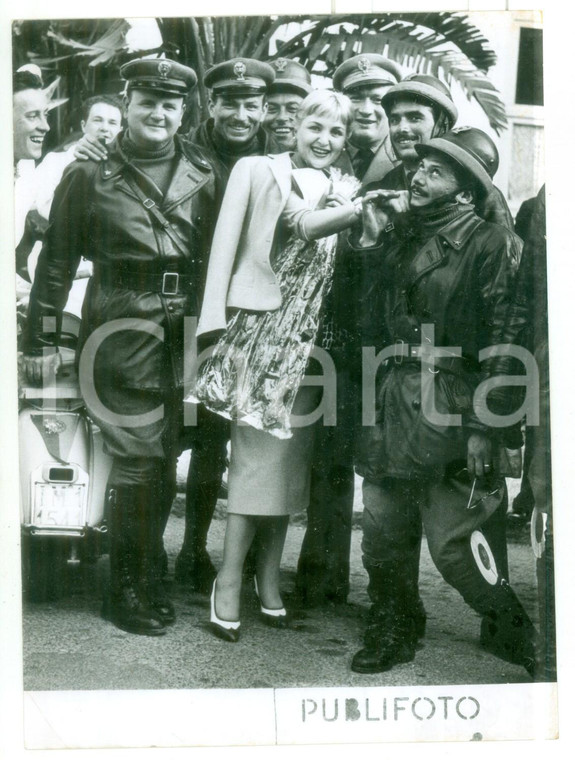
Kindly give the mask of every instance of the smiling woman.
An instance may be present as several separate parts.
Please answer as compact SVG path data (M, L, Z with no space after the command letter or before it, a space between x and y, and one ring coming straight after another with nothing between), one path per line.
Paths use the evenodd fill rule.
M332 280L337 234L358 220L356 206L351 199L360 185L354 178L339 178L327 172L343 149L353 110L346 96L324 90L311 93L303 101L297 116L297 151L293 154L241 158L231 172L212 243L198 333L223 332L208 360L203 363L190 401L203 403L209 409L232 421L226 533L223 564L212 592L210 621L215 635L229 642L238 641L242 568L247 551L258 533L257 591L264 623L276 628L290 627L279 589L279 567L290 512L305 508L308 496L318 388L300 387L319 326L323 302ZM301 417L291 428L290 413ZM226 307L232 312L227 320Z
M343 121L339 118L327 115L311 114L299 122L296 138L297 149L293 159L296 164L300 163L313 169L323 169L331 165L340 155L344 147L346 136L346 127Z

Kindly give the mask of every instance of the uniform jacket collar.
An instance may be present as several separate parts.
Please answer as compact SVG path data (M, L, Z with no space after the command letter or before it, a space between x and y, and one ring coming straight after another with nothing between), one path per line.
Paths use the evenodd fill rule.
M176 135L176 153L185 159L178 161L169 187L161 205L166 210L180 203L196 191L199 184L203 184L209 180L212 172L211 167L197 147ZM129 162L121 146L121 141L116 138L109 147L109 158L100 165L103 181L123 181L123 174ZM131 189L126 185L126 190L132 195Z
M438 237L447 242L450 247L456 250L460 250L465 245L469 238L477 228L482 221L470 208L470 212L456 219L449 223L437 233Z
M482 221L470 208L469 212L448 223L419 248L409 266L407 276L407 283L409 288L424 275L441 265L443 261L448 255L450 249L457 251L461 250Z
M119 136L109 145L109 158L101 164L105 179L110 179L117 175L121 172L124 165L128 162L128 158L122 149L121 142L121 136ZM176 153L182 155L195 166L208 174L211 170L211 166L204 157L200 149L186 139L175 135Z

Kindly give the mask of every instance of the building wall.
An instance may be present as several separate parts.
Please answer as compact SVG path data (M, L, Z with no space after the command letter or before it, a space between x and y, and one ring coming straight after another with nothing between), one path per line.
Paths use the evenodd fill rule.
M468 101L459 87L453 87L455 100L460 110L459 124L469 123L484 129L492 136L498 146L500 154L500 167L495 180L508 199L511 209L514 214L525 199L535 196L544 181L544 133L543 106L523 105L516 103L520 34L522 27L542 29L541 13L536 11L501 11L485 13L469 13L470 20L479 28L492 45L498 57L498 62L489 72L489 77L498 90L506 107L509 124L508 128L499 137L490 129L486 118L478 104Z

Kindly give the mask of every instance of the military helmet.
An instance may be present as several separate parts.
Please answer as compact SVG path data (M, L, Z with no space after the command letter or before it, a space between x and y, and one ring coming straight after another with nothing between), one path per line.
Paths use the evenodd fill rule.
M440 137L432 138L428 143L414 146L418 156L423 157L433 152L442 154L447 156L474 178L478 190L484 195L488 194L492 188L492 178L496 172L499 164L499 155L494 142L486 133L479 129L472 127L459 127L452 130Z
M458 111L453 101L449 88L440 80L434 76L422 74L411 74L390 88L382 98L382 105L388 114L394 102L400 98L412 96L427 101L432 105L439 106L448 116L451 122L450 126L454 125L458 116Z

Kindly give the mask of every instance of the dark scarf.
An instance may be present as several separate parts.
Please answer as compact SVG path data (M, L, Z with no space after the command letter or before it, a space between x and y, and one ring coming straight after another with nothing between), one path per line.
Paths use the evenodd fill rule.
M131 139L128 130L121 140L121 147L128 158L135 158L139 159L150 160L166 158L175 154L175 147L174 140L170 139L167 143L158 148L152 149L143 148L135 144Z
M172 138L166 144L154 149L148 149L135 145L127 132L121 142L121 147L126 157L130 163L152 180L157 189L165 196L175 168L176 150L175 142Z
M454 202L448 202L438 207L436 206L428 210L424 208L410 211L401 225L400 233L406 241L420 245L428 241L443 228L455 220L474 213L474 207L470 205L464 205Z

